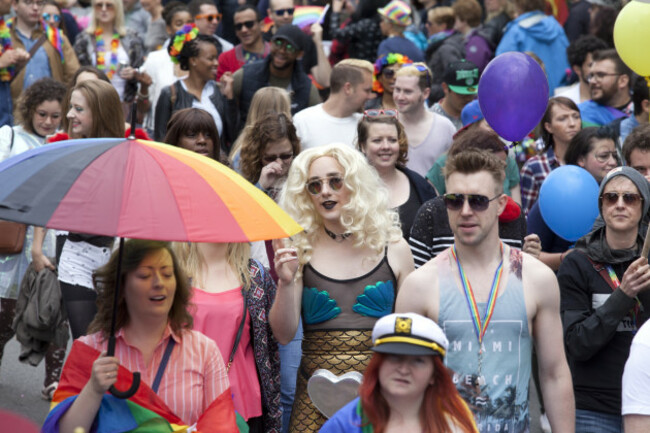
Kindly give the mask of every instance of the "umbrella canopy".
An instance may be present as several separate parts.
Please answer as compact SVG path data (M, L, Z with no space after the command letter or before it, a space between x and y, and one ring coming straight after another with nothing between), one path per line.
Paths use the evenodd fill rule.
M289 237L303 230L272 199L232 170L211 159L177 147L149 141L117 138L100 138L65 141L30 150L0 163L0 219L63 230L102 235L156 240L206 242L242 242Z

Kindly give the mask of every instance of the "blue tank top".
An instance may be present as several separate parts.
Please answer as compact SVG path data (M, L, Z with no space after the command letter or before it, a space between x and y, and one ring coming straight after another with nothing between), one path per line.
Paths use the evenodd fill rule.
M503 432L529 432L528 392L531 369L531 338L529 330L522 283L522 251L510 248L510 264L505 287L498 296L492 317L482 342L483 353L481 373L479 377L478 341L462 286L457 282L458 272L456 263L448 249L441 254L446 258L439 266L440 311L438 321L449 340L449 347L445 361L446 365L454 371L453 379L460 393L474 414L480 433ZM477 305L482 319L486 303L478 301Z

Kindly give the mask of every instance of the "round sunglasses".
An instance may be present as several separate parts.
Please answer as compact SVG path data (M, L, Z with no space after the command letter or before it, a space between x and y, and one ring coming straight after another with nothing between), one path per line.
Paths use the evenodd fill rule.
M325 178L313 179L306 183L306 187L308 192L313 195L318 195L322 193L323 189L323 185L324 181L327 181L330 189L333 191L339 191L343 187L344 183L343 179L340 177L334 176Z

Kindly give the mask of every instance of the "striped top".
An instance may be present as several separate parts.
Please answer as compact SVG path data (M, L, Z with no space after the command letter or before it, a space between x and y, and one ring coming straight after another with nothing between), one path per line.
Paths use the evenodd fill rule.
M145 364L140 350L126 341L123 329L117 331L115 355L124 367L133 372L139 371L144 382L152 386L169 338L173 338L176 342L163 376L157 394L177 416L190 426L196 423L200 416L216 398L230 387L224 363L216 344L211 339L196 331L183 331L182 338L171 331L172 327L168 326L162 338L154 350L153 356L148 366ZM107 343L99 332L88 336L82 336L79 340L99 351L106 351Z

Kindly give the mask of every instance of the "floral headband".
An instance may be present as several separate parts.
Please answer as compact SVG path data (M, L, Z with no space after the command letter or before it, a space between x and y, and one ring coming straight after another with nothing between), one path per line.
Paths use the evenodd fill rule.
M195 39L198 35L199 31L194 23L190 23L184 25L181 29L176 32L168 48L168 52L173 63L179 63L179 59L181 51L183 47L186 43L191 41Z
M378 93L383 93L383 88L381 84L377 79L385 67L390 65L397 64L408 64L413 63L411 59L404 55L396 53L389 53L384 55L383 55L376 60L374 64L373 85L373 92Z

